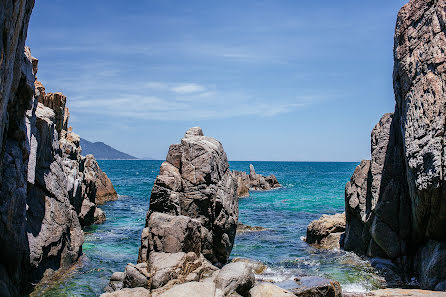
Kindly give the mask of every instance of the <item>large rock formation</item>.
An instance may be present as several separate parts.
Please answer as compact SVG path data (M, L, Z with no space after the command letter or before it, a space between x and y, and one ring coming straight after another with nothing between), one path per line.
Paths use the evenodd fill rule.
M192 251L203 254L210 261L215 264L225 264L232 249L237 227L238 215L238 199L236 195L237 186L228 164L227 157L220 142L212 138L204 136L202 130L197 127L187 131L180 144L171 145L165 162L161 165L160 172L156 180L151 193L149 210L147 214L146 227L143 231L143 237L139 259L143 262L147 260L146 254L152 252L187 252Z
M255 172L254 166L250 163L250 173L248 174L242 171L233 171L233 175L237 178L237 197L245 197L249 196L249 191L251 190L258 191L262 191L280 188L281 186L274 174L267 176L263 176Z
M307 228L306 238L305 241L318 247L326 249L339 249L341 245L340 242L345 230L345 214L337 214L333 215L324 215L320 218L311 222Z
M412 0L399 11L396 28L394 51L394 71L393 75L396 104L394 114L385 114L372 132L371 161L363 161L357 168L346 188L346 232L344 248L374 257L384 257L392 259L410 275L417 275L421 287L440 290L446 289L446 279L445 260L446 223L445 160L445 138L446 100L445 88L446 74L445 62L446 38L445 33L446 11L446 1Z
M22 1L0 1L0 28L3 35L0 41L0 224L0 296L25 296L43 276L50 276L56 269L68 267L78 258L82 250L83 237L82 226L93 222L95 210L96 176L95 172L85 164L85 158L80 156L77 135L67 130L68 112L65 107L66 99L61 93L46 94L43 85L35 81L38 61L31 57L30 50L24 47L29 19L34 4L32 0Z

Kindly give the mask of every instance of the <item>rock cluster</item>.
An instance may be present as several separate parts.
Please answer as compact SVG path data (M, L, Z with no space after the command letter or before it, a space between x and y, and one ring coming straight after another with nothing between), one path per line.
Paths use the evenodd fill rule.
M68 113L65 107L66 99L61 93L46 94L43 85L35 81L39 62L32 57L29 49L25 47L27 28L34 1L0 1L0 27L3 37L0 43L1 62L0 67L0 231L0 296L25 296L43 276L50 276L54 270L70 266L78 258L82 251L83 235L82 226L93 223L96 210L94 204L96 189L96 171L88 165L96 161L80 156L77 136L67 129Z
M242 171L233 171L233 175L237 178L237 197L245 197L249 196L249 190L259 191L272 190L270 189L280 188L281 186L274 174L267 176L263 176L255 172L254 166L250 163L250 173L248 174Z
M396 102L394 114L385 114L372 132L371 151L371 161L363 161L356 169L350 181L346 186L346 230L344 248L353 251L373 257L381 257L391 259L406 273L406 277L417 276L421 287L438 290L446 290L446 199L444 170L446 166L444 134L446 114L446 92L444 86L446 79L445 63L446 39L445 33L446 13L446 3L442 1L411 0L399 12L395 32L393 81Z

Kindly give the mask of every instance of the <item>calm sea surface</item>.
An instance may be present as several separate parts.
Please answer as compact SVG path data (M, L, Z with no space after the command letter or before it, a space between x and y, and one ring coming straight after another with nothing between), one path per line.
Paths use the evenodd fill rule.
M230 162L231 170L249 171L249 163L254 164L257 173L267 175L274 173L284 188L267 192L252 192L249 198L240 199L239 204L240 211L239 220L244 224L266 227L267 231L237 235L231 257L246 257L259 260L267 264L268 268L263 278L285 283L298 275L319 275L338 280L346 291L363 291L376 288L380 283L379 278L368 264L355 255L341 251L321 251L309 246L302 240L309 222L318 218L323 214L333 214L344 210L344 187L358 163L290 162ZM101 294L113 271L123 271L126 263L135 263L137 259L141 232L145 222L145 215L149 205L150 192L162 161L99 161L101 167L112 181L120 197L117 201L110 202L100 207L106 212L107 220L103 225L96 225L86 230L85 240L81 264L70 272L69 276L44 292L38 293L37 296L95 296Z

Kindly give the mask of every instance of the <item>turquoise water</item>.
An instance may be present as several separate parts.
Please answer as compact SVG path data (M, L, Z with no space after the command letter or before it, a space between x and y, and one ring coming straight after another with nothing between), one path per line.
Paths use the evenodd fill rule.
M267 231L241 234L236 237L235 244L231 257L246 257L262 261L269 266L263 278L278 281L285 281L293 278L297 275L320 275L338 280L346 291L362 291L375 288L380 284L380 280L366 262L353 254L340 251L322 251L309 246L301 239L305 234L308 223L324 214L331 214L344 211L344 187L358 163L289 162L229 162L232 170L248 171L250 163L254 165L257 173L268 175L273 172L284 187L280 189L266 192L252 192L249 198L239 199L240 214L239 219L244 224L266 227ZM72 270L67 278L45 291L39 292L35 296L93 296L101 294L113 271L122 271L127 263L136 263L141 232L145 222L145 215L149 205L150 192L162 161L99 161L101 168L108 174L120 196L119 200L107 203L101 207L107 215L107 221L102 225L96 225L86 230L85 242L83 246L84 255L76 268Z

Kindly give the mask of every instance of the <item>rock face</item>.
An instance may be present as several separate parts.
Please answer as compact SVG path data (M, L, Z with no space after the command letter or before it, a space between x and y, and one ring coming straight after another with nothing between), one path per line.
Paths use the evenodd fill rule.
M267 176L263 176L255 172L254 166L250 163L250 171L249 176L246 172L238 171L233 171L233 175L237 178L237 197L245 197L249 196L249 190L261 191L274 189L276 188L280 188L281 186L274 174Z
M343 212L342 214L328 215L323 215L320 219L312 221L307 228L306 238L306 242L310 244L314 244L319 247L329 249L340 248L340 242L341 236L345 230L345 215Z
M371 161L363 161L357 168L346 188L346 222L345 249L375 257L391 258L409 275L417 275L422 288L441 289L446 278L444 267L444 258L438 255L445 254L446 226L446 202L444 169L446 164L444 142L446 97L444 84L446 80L445 61L446 39L445 35L446 5L445 1L432 1L412 0L399 11L395 34L393 79L396 104L394 114L385 114L372 132Z
M140 261L147 261L146 254L153 252L187 252L192 251L203 254L208 260L215 264L226 263L233 246L238 220L238 200L236 194L237 184L229 168L227 157L220 142L212 138L204 136L202 130L196 127L187 131L180 144L171 145L165 162L161 165L160 172L153 187L150 199L150 204L141 246ZM170 236L165 238L164 233ZM148 252L144 252L147 246Z
M78 137L67 128L68 111L65 107L66 97L59 93L45 93L45 89L41 83L35 81L38 67L38 60L32 57L29 49L24 47L28 24L34 1L0 1L0 28L3 33L0 45L0 180L0 296L23 296L30 292L33 284L60 268L67 268L78 258L82 251L83 235L82 226L93 222L95 210L95 173L85 166L85 158L80 156Z

